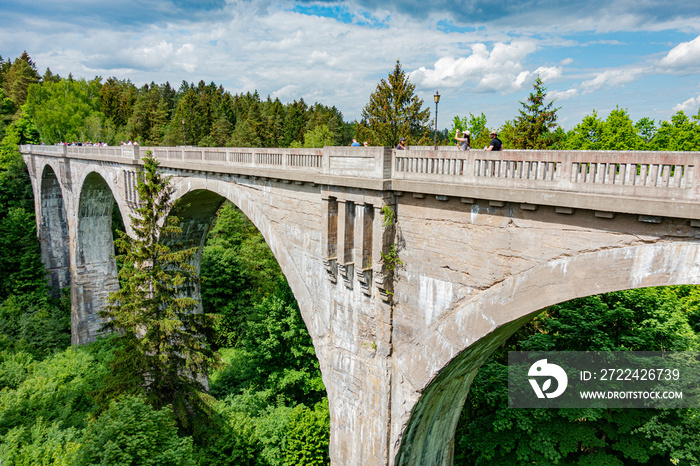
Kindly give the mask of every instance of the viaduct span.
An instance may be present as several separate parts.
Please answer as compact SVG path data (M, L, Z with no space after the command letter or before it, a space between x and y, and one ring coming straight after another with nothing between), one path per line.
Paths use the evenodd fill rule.
M177 188L176 196L190 206L182 217L183 236L203 243L215 212L228 199L250 218L270 246L290 284L315 346L329 399L331 420L331 457L333 465L452 465L452 442L458 417L476 371L493 349L546 306L586 295L647 286L700 283L700 178L697 153L651 152L513 151L493 152L412 147L403 152L379 147L304 149L20 146L32 180L43 258L55 288L71 286L73 344L93 340L100 325L96 313L104 307L107 295L117 287L110 221L115 201L130 233L129 217L138 201L134 187L143 152L151 149Z

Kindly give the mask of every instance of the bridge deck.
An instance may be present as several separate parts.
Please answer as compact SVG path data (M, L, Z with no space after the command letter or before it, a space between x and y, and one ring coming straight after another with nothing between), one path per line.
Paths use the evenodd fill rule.
M700 182L695 166L699 152L589 151L530 151L510 150L499 152L475 150L463 152L451 147L440 147L437 151L427 147L411 147L404 152L381 147L326 147L322 149L154 147L126 146L102 147L68 146L20 146L21 153L103 162L139 164L141 155L150 149L166 168L251 176L297 182L393 191L445 197L456 197L468 204L479 198L500 202L516 202L528 209L541 204L560 207L565 214L568 209L587 209L601 212L601 216L616 213L632 213L652 217L673 217L700 220Z

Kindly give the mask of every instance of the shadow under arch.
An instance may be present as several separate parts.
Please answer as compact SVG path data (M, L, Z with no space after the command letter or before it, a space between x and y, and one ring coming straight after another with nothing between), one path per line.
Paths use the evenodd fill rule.
M102 322L98 314L106 305L108 296L119 288L116 262L114 258L114 242L112 226L115 200L112 190L103 177L98 172L91 172L84 178L80 192L77 220L75 266L71 291L72 311L72 344L80 344L95 340Z
M432 332L444 331L448 328L463 332L463 346L444 356L439 369L435 374L424 373L426 381L421 395L412 410L404 430L394 465L452 465L455 429L470 386L478 369L493 351L519 328L527 323L546 307L580 297L623 290L666 285L700 284L700 244L688 241L675 242L658 243L598 251L549 262L512 277L485 291L474 300L453 311L437 325L427 330L415 346L424 347L420 340L427 340Z
M42 260L48 273L49 286L54 297L58 297L62 289L70 285L71 281L70 262L70 239L66 208L61 186L54 170L48 163L43 169L39 188L40 194L40 210L41 214L39 230Z

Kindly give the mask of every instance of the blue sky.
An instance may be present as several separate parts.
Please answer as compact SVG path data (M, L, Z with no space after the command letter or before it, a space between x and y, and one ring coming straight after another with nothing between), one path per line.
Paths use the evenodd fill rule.
M265 0L122 0L3 0L0 4L0 54L4 59L17 57L26 49L42 74L47 67L62 76L127 78L137 85L170 82L176 89L181 82L215 82L233 93L253 91L287 102L303 97L308 104L318 102L339 108L348 122L358 118L380 79L387 77L399 59L426 105L434 112L433 93L441 93L438 127L449 127L454 116L485 113L490 127L497 127L516 116L539 74L559 110L560 123L568 130L595 110L603 119L616 106L627 109L632 119L668 120L678 109L695 116L700 106L700 3L696 0L662 1L640 0L506 0L428 1L366 0L273 2Z

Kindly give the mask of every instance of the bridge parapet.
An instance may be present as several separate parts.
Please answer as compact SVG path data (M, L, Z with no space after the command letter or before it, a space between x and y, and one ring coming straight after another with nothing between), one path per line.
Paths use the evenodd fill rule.
M595 151L539 151L511 150L495 152L477 150L465 152L427 148L411 148L405 151L393 151L392 170L392 187L395 191L420 192L445 197L461 197L463 202L472 203L476 199L485 199L499 202L514 202L529 206L548 205L571 209L585 209L609 213L634 213L647 216L667 216L700 220L700 180L695 166L700 156L697 152Z
M419 149L403 151L393 151L393 179L495 185L503 187L542 188L565 191L580 191L589 192L596 190L602 193L622 193L616 188L622 186L631 187L630 193L641 188L662 188L667 190L655 190L653 197L678 198L697 199L698 187L695 178L695 167L699 154L688 152L649 152L579 151L536 151L514 150L497 152L481 151L469 151L465 152ZM668 190L679 189L676 193Z
M89 160L139 164L141 155L150 149L166 168L215 172L348 187L416 193L459 198L468 203L475 198L532 205L548 205L571 209L589 209L603 212L634 213L652 216L671 216L700 220L700 180L695 166L700 155L696 152L590 151L537 151L511 150L495 152L477 150L462 152L450 147L411 147L403 152L383 147L326 147L322 149L158 147L122 146L109 147L61 146L21 146L22 153Z

